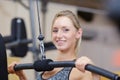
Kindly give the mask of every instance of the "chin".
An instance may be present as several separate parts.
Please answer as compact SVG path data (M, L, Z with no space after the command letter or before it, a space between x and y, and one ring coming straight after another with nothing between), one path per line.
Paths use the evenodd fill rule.
M68 49L65 47L60 47L62 46L58 47L57 45L57 49L61 51L66 51Z

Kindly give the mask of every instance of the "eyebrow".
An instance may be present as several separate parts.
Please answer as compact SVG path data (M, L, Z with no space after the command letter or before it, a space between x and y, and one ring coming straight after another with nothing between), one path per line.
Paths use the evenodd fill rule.
M53 27L52 29L57 29L57 27Z
M55 26L54 25L52 29L57 29L59 28ZM62 26L62 28L69 28L69 26Z

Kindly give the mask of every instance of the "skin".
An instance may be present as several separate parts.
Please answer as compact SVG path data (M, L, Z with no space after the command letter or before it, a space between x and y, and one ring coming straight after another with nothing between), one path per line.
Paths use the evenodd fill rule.
M55 60L56 61L68 61L76 59L75 64L76 68L73 68L70 74L69 80L99 80L99 76L95 74L88 71L85 71L85 65L89 63L89 64L93 64L93 63L88 57L84 56L81 57L77 59L76 52L76 45L77 41L81 38L82 34L82 30L81 28L77 29L75 28L73 23L71 19L65 16L61 16L57 18L56 18L53 24L52 29L52 40L57 49L58 53L58 55ZM42 77L45 79L49 79L48 78L53 76L63 68L55 68L54 70L50 71L45 71ZM15 73L21 78L19 79L22 80L27 80L23 72L21 71L18 72L18 73L13 70L13 66L16 64L13 65L12 63L12 66L11 70L12 70L14 74ZM8 70L10 70L9 68L11 67L10 65L8 68ZM20 77L24 77L24 79L23 79Z
M27 80L27 79L23 71L24 70L16 71L14 70L14 66L18 64L18 62L15 62L11 63L8 67L8 73L15 74L19 77L20 80Z

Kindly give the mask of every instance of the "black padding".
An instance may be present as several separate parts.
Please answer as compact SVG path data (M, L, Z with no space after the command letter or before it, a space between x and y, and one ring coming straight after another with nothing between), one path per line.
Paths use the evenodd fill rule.
M46 42L44 43L45 49L45 51L51 50L55 50L56 48L54 44L52 43L54 42Z
M51 59L44 59L46 60L41 60L35 61L35 63L33 65L35 70L38 71L50 71L54 69L55 68L51 66L50 67L49 62L53 62L52 61Z
M117 26L117 30L118 30L120 34L120 0L109 0L108 6L107 4L106 7L107 5L108 16L112 21L116 23L118 27Z
M15 18L13 19L12 20L11 29L11 33L12 37L14 40L15 41L19 40L19 41L23 39L27 39L27 37L25 25L24 20L21 18ZM28 49L28 45L26 44L19 44L18 46L11 48L12 53L14 56L23 57L27 54Z
M80 11L78 9L77 14L77 15L83 19L84 20L88 22L91 22L93 20L94 14L93 13Z
M0 33L0 80L8 80L8 74L7 67L7 63L6 50L4 43L4 41L2 35Z
M109 11L108 15L112 20L119 24L120 24L120 0L110 0L108 6L107 4L108 13Z
M4 36L4 39L3 37L5 44L8 43L9 43L15 40L14 39L11 35L9 36Z

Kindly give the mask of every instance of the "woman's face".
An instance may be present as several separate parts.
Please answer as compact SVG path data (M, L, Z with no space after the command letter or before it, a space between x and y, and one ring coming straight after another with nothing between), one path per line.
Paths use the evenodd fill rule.
M62 51L66 51L72 49L74 49L75 48L77 39L81 37L81 32L80 31L82 30L77 30L74 26L72 22L68 17L62 16L63 17L58 17L55 21L52 28L52 39L54 44L58 50Z

